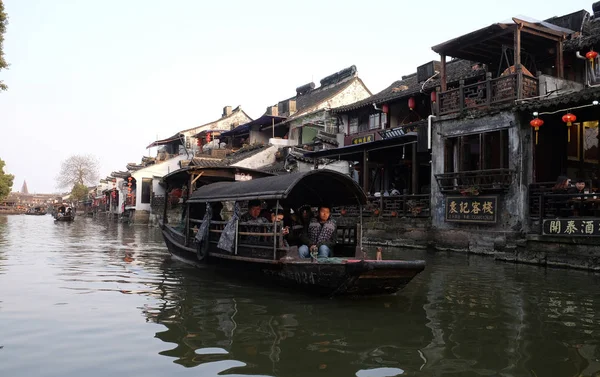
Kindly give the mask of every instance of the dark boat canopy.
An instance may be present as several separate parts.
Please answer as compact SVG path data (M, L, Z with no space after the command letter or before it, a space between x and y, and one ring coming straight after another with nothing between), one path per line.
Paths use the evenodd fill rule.
M270 200L279 199L285 200L288 204L297 206L305 204L315 205L324 204L332 206L366 204L366 196L358 184L348 176L332 170L323 169L300 173L294 173L237 182L219 182L201 187L195 191L188 200L189 203L198 203L224 201L240 201L256 199Z

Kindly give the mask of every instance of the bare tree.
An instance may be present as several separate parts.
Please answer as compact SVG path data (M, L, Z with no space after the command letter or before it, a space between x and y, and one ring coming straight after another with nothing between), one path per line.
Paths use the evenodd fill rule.
M73 155L62 162L62 163L60 172L56 179L58 189L59 188L73 187L77 184L87 186L96 184L98 180L99 163L95 157L90 155Z

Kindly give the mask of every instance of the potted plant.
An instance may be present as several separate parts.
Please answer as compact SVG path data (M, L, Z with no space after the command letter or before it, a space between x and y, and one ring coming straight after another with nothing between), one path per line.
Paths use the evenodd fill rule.
M423 207L420 203L413 199L409 200L406 202L408 209L413 216L415 216L422 212Z
M475 196L479 195L481 191L480 189L477 185L473 185L466 188L460 190L460 193L464 196Z

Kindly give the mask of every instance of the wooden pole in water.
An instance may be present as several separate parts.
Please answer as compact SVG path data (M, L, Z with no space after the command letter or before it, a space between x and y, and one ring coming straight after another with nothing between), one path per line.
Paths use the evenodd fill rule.
M273 259L276 260L277 258L277 221L279 204L279 200L276 201L275 213L275 217L273 223Z
M168 182L166 185L164 198L163 215L163 224L167 224L168 223L167 214L168 199L169 187Z
M194 180L193 173L189 178L188 183L189 181L188 186L186 194L181 196L185 202L181 204L185 205L185 206L184 210L186 214L185 227L185 245L187 246L189 245L189 241L190 219L190 214L188 200L190 196L190 191Z
M235 227L234 251L234 254L237 255L238 253L238 249L239 231L239 220L236 220Z

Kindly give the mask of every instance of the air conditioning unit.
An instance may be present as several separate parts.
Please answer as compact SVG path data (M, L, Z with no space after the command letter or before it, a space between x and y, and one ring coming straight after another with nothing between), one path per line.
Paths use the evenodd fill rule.
M434 75L436 71L439 72L441 71L441 62L437 61L432 61L418 67L417 68L417 80L420 84L425 81Z

